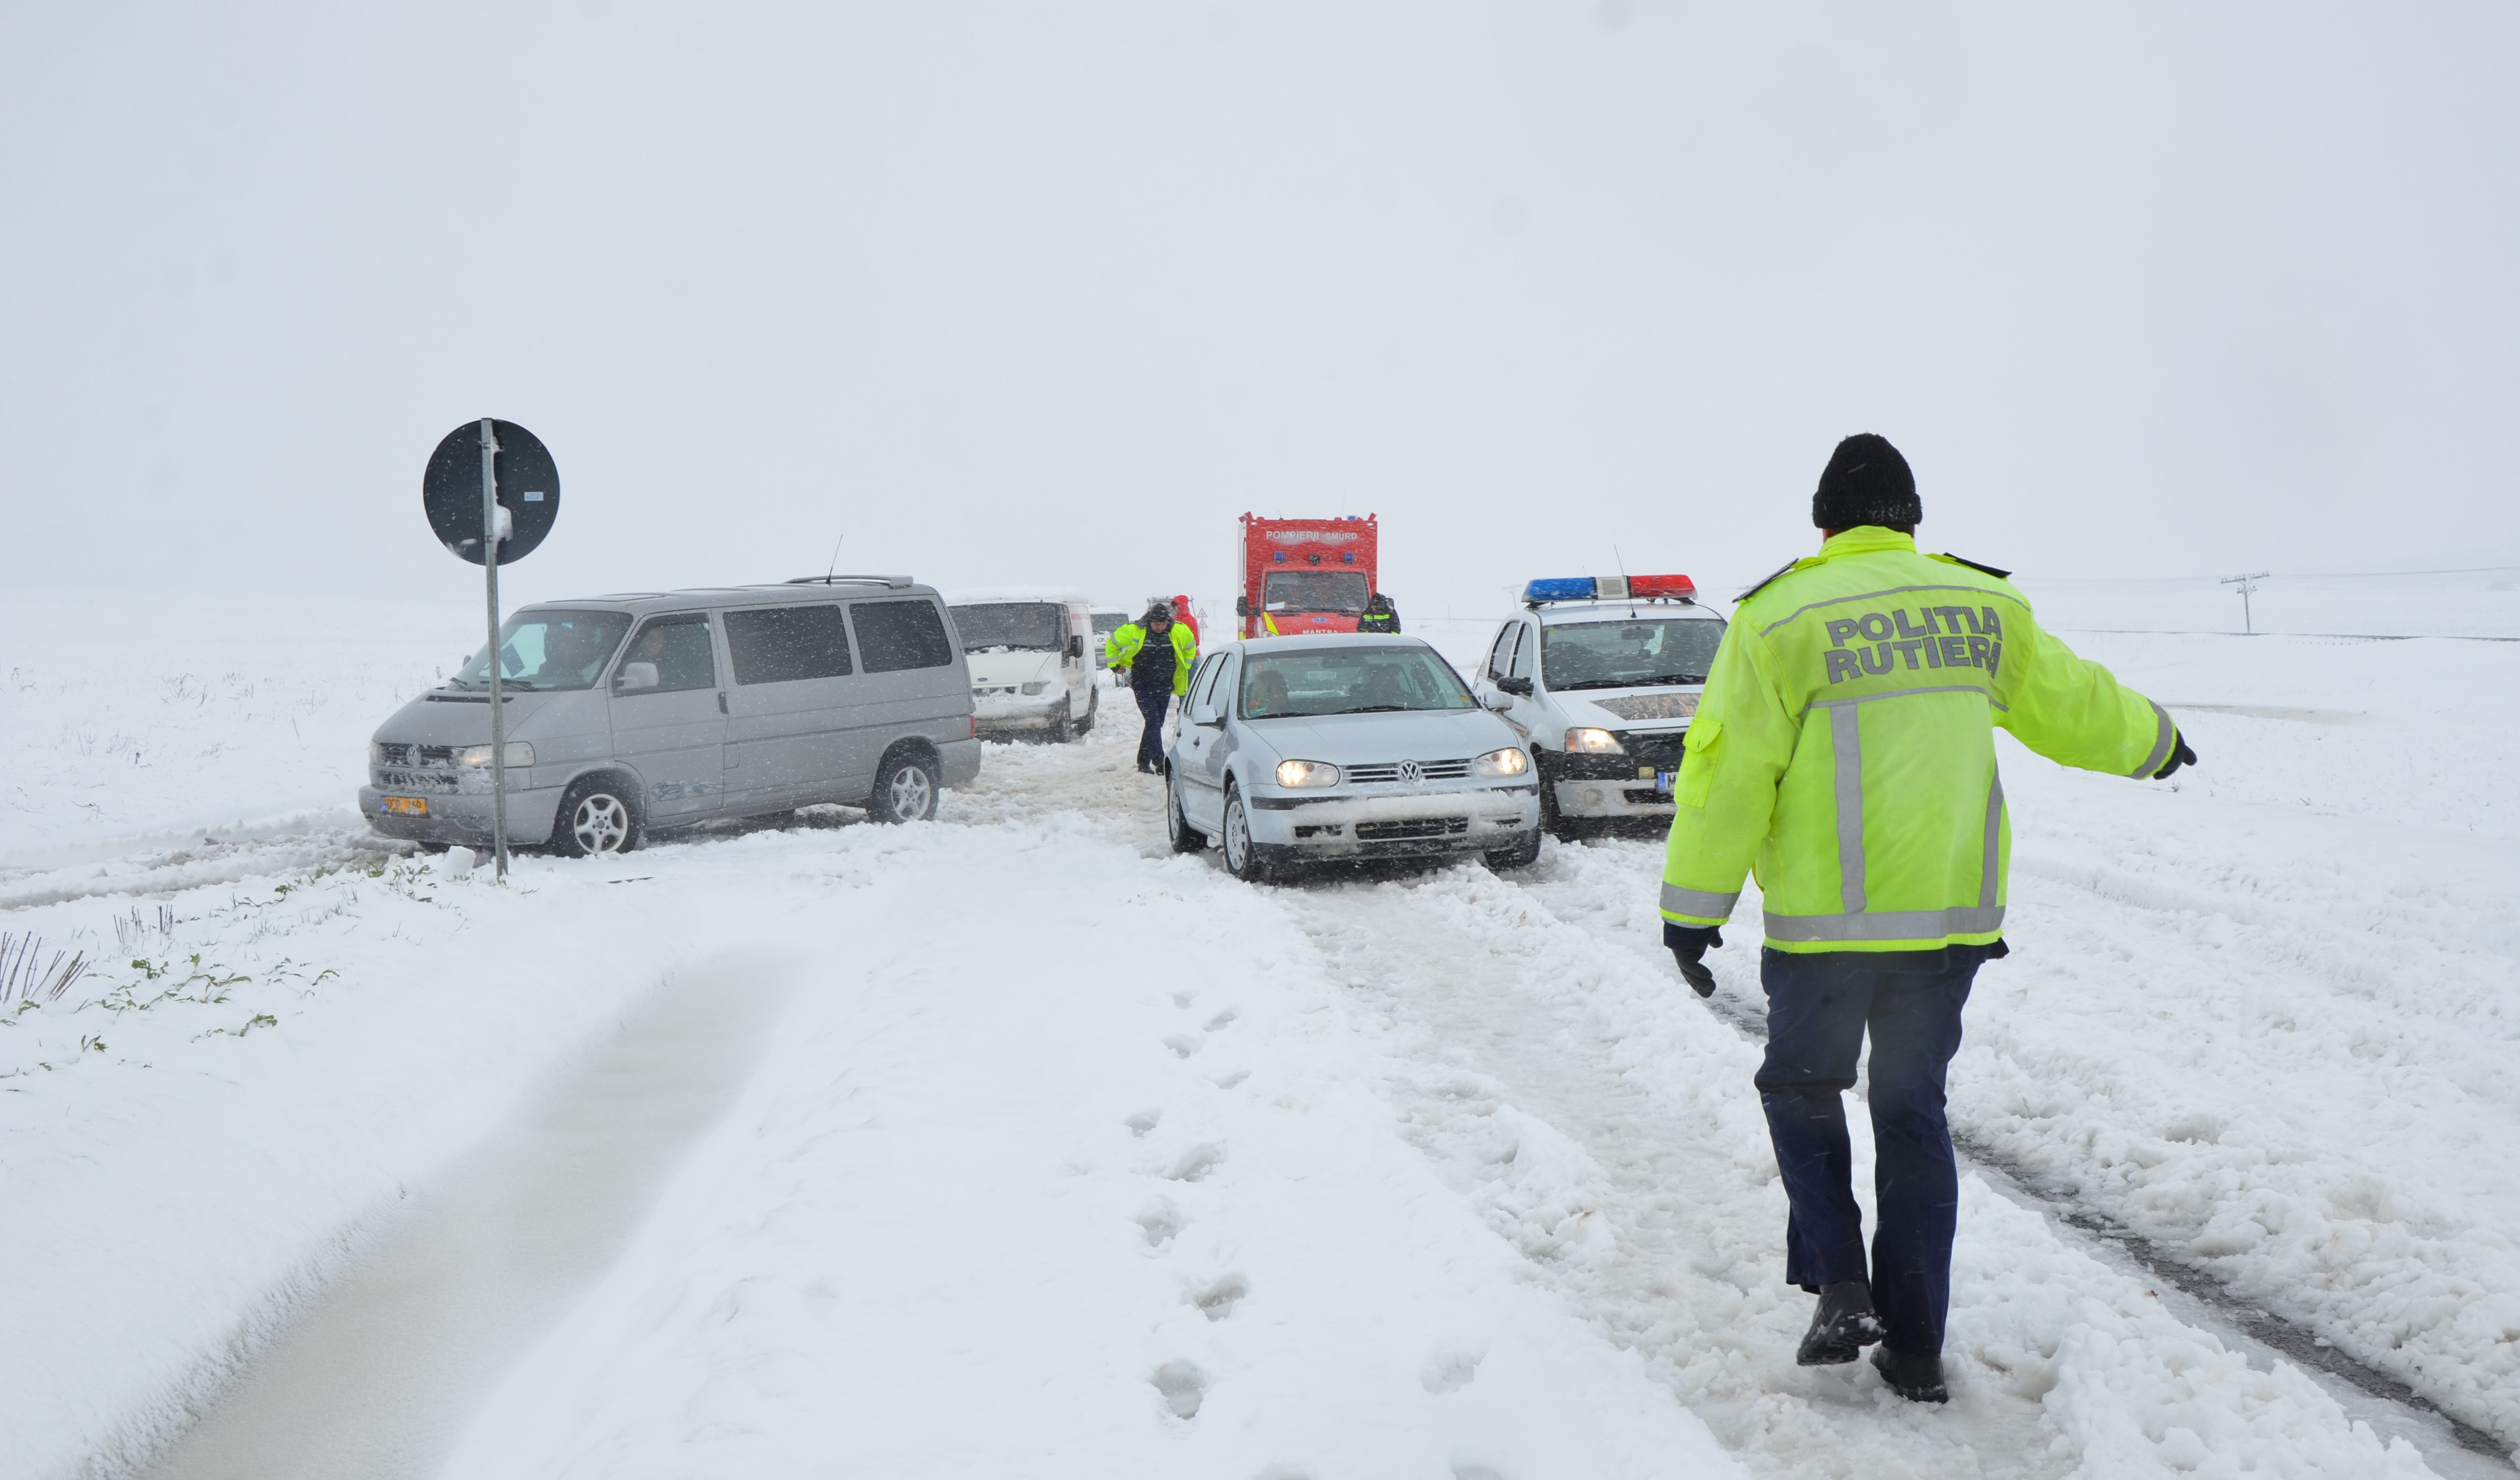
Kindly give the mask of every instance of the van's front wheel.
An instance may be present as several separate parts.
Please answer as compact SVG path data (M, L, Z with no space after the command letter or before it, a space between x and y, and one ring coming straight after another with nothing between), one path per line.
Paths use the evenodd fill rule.
M939 787L934 763L916 751L890 756L880 770L867 808L873 820L882 823L899 823L931 820L937 811Z
M588 778L573 785L564 795L558 812L552 842L555 851L565 857L593 857L629 852L640 843L642 829L640 819L626 789L608 778Z

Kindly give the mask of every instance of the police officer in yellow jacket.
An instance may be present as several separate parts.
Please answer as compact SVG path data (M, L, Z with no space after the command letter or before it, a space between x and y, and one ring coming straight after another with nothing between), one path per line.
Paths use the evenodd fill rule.
M1138 768L1143 774L1163 772L1163 726L1172 698L1187 694L1188 680L1197 656L1197 644L1186 624L1175 622L1170 605L1156 600L1139 622L1122 625L1106 641L1106 656L1112 669L1126 674L1145 721L1138 755Z
M1980 964L2002 956L2008 829L1991 731L2000 726L2040 755L2083 769L2156 780L2196 759L2168 713L2044 631L2003 571L1913 547L1921 507L1908 463L1886 439L1867 433L1839 443L1812 500L1823 545L1742 596L1685 743L1661 897L1666 944L1700 996L1715 989L1702 958L1732 912L1745 873L1755 872L1763 897L1768 1047L1757 1080L1788 1199L1787 1278L1822 1297L1796 1357L1804 1365L1848 1363L1877 1340L1873 1366L1909 1399L1946 1401L1941 1365L1958 1180L1945 1113L1945 1072L1959 1044L1961 1010ZM1878 1220L1868 1272L1842 1099L1868 1032Z

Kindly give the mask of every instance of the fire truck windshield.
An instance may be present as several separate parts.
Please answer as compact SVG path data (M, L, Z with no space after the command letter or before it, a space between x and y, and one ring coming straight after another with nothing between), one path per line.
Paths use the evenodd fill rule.
M1350 571L1272 570L1266 574L1263 589L1263 607L1269 611L1334 612L1348 614L1362 614L1371 593L1364 575Z

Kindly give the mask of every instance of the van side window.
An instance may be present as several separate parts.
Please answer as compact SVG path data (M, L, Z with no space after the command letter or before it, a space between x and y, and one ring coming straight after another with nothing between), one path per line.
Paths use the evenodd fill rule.
M956 654L934 603L923 600L859 602L851 605L851 619L867 673L878 673L952 665Z
M725 612L726 628L736 682L748 685L846 676L852 671L841 607L835 605L786 607L738 609Z
M644 662L655 665L658 683L652 689L632 692L634 695L714 688L717 680L706 613L681 613L652 619L641 628L622 659L623 663Z

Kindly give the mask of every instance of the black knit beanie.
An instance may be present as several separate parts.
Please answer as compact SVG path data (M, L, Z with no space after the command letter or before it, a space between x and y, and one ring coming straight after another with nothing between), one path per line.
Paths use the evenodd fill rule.
M1837 446L1822 472L1813 498L1812 516L1815 528L1843 529L1864 525L1912 526L1921 521L1921 507L1911 469L1901 453L1886 438L1868 432L1846 437Z

